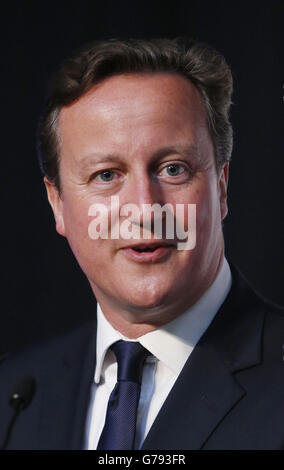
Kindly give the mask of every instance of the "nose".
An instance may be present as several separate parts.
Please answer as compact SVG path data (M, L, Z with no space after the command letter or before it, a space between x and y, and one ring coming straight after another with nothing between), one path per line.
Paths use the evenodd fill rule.
M151 175L146 174L135 175L129 183L127 201L141 207L145 204L161 203L161 189L158 184Z
M155 204L163 205L163 197L162 190L158 182L148 173L139 171L140 172L130 178L124 192L123 205L131 205L135 206L135 210L133 210L131 218L132 223L142 226L142 223L152 226L154 219L154 211L148 211L147 213L146 204L149 207Z

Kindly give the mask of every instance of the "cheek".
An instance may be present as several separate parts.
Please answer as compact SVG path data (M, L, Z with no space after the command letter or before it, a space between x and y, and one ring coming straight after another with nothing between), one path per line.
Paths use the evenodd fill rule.
M218 197L217 192L208 190L202 194L202 197L199 202L197 209L197 241L200 247L210 249L210 247L215 246L215 242L219 237L221 230L221 224L220 209Z
M88 234L88 226L91 219L88 215L89 204L85 201L79 199L65 198L64 203L64 208L63 213L66 235L66 237L74 254L76 257L81 256L84 251L88 251L92 245L92 241Z
M215 188L214 181L205 181L196 189L194 194L192 200L196 205L196 222L197 240L204 240L216 232L217 228L221 224L220 207L218 196L217 188Z
M80 266L87 276L92 272L94 268L106 263L111 267L112 256L115 245L108 239L99 238L94 239L90 230L95 219L98 220L90 210L94 205L94 200L71 197L64 200L64 218L66 237L72 251ZM105 221L110 227L110 215L111 213L109 205L104 206L108 209L106 217L100 217L100 220ZM108 236L110 239L110 232Z

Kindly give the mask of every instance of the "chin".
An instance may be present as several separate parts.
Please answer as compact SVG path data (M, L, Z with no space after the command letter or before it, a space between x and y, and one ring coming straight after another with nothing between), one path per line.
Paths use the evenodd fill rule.
M162 289L160 284L159 286L148 286L147 288L139 289L131 289L130 293L129 290L125 299L125 300L129 307L141 309L158 309L167 303L169 295L169 289Z

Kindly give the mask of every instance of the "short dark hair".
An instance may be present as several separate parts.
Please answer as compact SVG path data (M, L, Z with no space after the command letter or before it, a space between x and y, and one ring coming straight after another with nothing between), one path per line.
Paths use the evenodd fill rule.
M41 169L43 173L57 188L61 192L59 168L60 158L60 144L58 136L58 119L61 108L72 103L90 90L92 86L111 76L129 73L153 73L157 72L176 73L188 79L199 91L205 107L209 132L214 146L215 154L216 170L220 170L225 162L229 161L231 157L233 136L232 129L229 119L229 109L231 104L232 84L232 74L223 56L212 47L186 38L154 39L149 40L137 39L113 39L98 41L85 45L71 57L67 59L56 73L50 83L49 94L39 122L38 133L38 156Z

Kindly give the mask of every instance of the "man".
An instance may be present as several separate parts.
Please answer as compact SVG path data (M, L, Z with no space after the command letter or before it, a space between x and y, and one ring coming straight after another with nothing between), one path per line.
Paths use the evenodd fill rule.
M284 441L284 432L282 428L284 369L283 355L284 331L283 311L257 296L237 271L224 257L222 222L228 213L226 200L230 157L232 148L232 132L228 117L232 88L231 73L223 58L214 50L201 44L187 44L181 40L125 41L112 40L88 45L64 63L54 80L49 99L40 124L40 160L49 201L54 214L57 232L66 238L92 289L97 302L97 319L50 341L4 359L1 368L1 435L3 441L13 412L6 403L11 385L22 376L32 376L36 384L36 391L27 409L22 411L5 448L57 449L280 449ZM162 229L158 238L155 227L157 209L143 219L146 204L158 208L170 205L176 228L182 224L188 240L194 230L192 245L181 244L176 232L168 237L166 211L159 211ZM128 222L132 238L121 232L112 237L111 229L120 227L130 213L124 210L115 216L113 202L117 202L119 211L131 204L135 207ZM98 227L91 229L99 208L105 208ZM190 207L196 207L195 218L190 216Z

